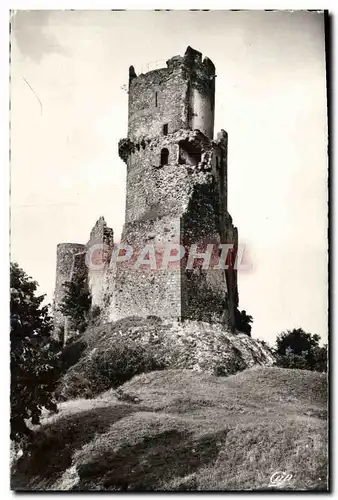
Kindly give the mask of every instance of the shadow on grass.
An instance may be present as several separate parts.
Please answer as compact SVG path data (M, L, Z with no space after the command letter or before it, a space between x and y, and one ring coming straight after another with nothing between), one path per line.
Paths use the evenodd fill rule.
M140 409L127 404L113 407L96 408L63 417L54 422L39 429L34 435L33 440L22 457L17 461L11 477L11 490L31 490L51 487L54 483L71 464L73 453L91 440L95 435L105 433L112 424L134 412Z
M162 484L171 479L185 476L216 460L219 451L218 446L219 441L226 438L226 431L202 437L194 440L191 434L172 430L168 430L154 436L144 438L142 442L135 445L127 445L114 452L113 448L109 453L104 454L100 457L95 457L95 461L80 465L78 469L80 481L72 491L99 490L132 491L159 491Z

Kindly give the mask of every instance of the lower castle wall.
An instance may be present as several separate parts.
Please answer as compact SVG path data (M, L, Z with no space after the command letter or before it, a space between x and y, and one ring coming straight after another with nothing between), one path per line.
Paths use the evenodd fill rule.
M104 301L104 288L105 278L109 267L110 257L113 250L114 241L113 230L107 227L106 221L101 216L91 231L89 240L86 246L86 263L88 275L88 284L92 299L92 307L99 306L101 310L105 308Z
M213 268L219 261L219 253L218 249L221 242L219 224L218 185L212 180L205 184L195 186L187 208L181 220L181 241L184 246L189 247L195 243L197 253L203 253L207 251L207 245L212 243L213 247L209 268L203 269L203 259L194 260L192 269L187 269L187 262L185 258L182 262L181 285L182 303L182 316L187 319L215 322L224 322L228 321L227 306L227 286L225 273L223 269L217 270Z
M74 272L73 264L75 255L85 251L85 245L74 243L62 243L57 245L56 283L54 297L53 309L54 313L54 330L57 334L60 329L64 327L65 322L65 318L59 309L62 301L65 295L64 283L71 280L72 272Z
M111 283L106 283L107 293L110 297L109 317L111 321L130 315L143 316L153 315L178 319L181 313L180 267L178 262L170 268L161 269L164 248L169 244L175 246L179 244L180 238L180 219L165 216L161 218L136 222L125 225L120 244L126 244L132 246L134 253L133 258L124 263L117 263L114 272L110 273ZM150 265L138 265L137 261L146 245L150 245L150 251L154 250L155 261L152 270ZM148 259L149 254L143 257Z

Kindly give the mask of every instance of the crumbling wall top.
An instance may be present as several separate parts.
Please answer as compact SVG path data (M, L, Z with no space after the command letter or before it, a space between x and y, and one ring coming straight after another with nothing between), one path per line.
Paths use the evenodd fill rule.
M131 65L129 68L129 83L131 83L134 79L139 78L143 78L151 74L152 77L155 77L155 73L162 74L166 72L171 72L179 68L184 68L189 70L196 69L206 73L211 76L215 74L215 67L212 61L206 56L203 59L202 53L188 46L185 52L184 56L176 55L166 61L166 67L155 69L138 75L136 74L134 66Z
M227 132L223 129L221 129L220 132L217 133L217 137L215 142L218 143L222 144L226 144L228 140L228 136Z
M104 217L100 217L96 222L93 228L90 233L89 242L88 240L87 246L93 243L93 242L98 243L98 242L110 244L114 243L114 233L113 229L107 226L107 222L105 221Z

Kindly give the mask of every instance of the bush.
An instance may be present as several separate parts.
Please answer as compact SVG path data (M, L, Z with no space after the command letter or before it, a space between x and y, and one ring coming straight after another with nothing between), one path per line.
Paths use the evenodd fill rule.
M147 350L137 342L132 342L128 343L119 342L106 351L99 351L94 353L89 362L89 368L91 375L99 385L103 386L102 391L113 387L115 388L129 380L134 376L146 372L163 369L164 365L156 360L153 354Z
M109 389L118 387L136 375L151 371L164 369L166 366L165 362L158 357L152 349L146 348L138 342L132 341L127 342L121 340L109 346L108 350L94 350L91 355L90 353L67 373L62 382L62 387L60 390L60 397L68 398L85 397L92 397Z
M232 347L233 355L225 364L217 364L214 370L214 375L219 376L227 376L235 374L246 369L247 368L246 364L243 359L241 352L234 346Z
M81 333L85 331L88 324L88 319L91 303L91 296L89 290L86 276L84 276L75 281L68 281L63 284L65 291L65 295L60 305L60 310L62 314L70 319L71 323L71 328Z
M93 326L99 324L100 317L101 313L101 309L99 306L95 305L91 308L89 316L89 324Z
M275 352L276 361L275 365L285 368L291 368L304 369L324 372L327 371L327 344L320 348L319 343L320 337L315 334L311 334L306 332L300 328L284 332L277 336Z
M287 348L285 355L276 355L276 366L284 368L307 369L307 361L306 357L307 355L307 351L303 351L299 356L299 354L295 354L291 348Z
M253 323L253 318L252 316L247 314L245 310L239 311L237 308L235 311L235 328L240 332L244 333L249 336L251 337L251 332L252 328L251 323Z
M328 371L327 370L328 356L328 352L327 351L328 347L326 344L322 347L318 347L320 346L314 348L314 360L313 369L317 371L324 372Z
M78 340L71 342L63 348L61 355L62 371L64 372L77 363L80 359L82 354L87 347L87 343L81 340Z
M73 399L82 398L88 399L92 398L97 394L93 392L93 382L82 374L76 371L70 370L62 381L61 385L56 392L56 396L58 401L65 401L69 399Z

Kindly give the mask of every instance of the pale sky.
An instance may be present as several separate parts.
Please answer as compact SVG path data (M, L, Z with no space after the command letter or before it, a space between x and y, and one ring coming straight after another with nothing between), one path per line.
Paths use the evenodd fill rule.
M11 258L40 283L40 291L52 299L55 279L56 245L61 242L85 243L96 220L103 215L118 241L124 220L126 169L117 152L118 140L127 134L127 94L123 88L128 82L128 67L133 64L137 74L147 71L147 63L166 60L175 55L183 55L188 44L208 56L216 66L215 134L222 128L229 133L228 192L228 208L239 231L239 241L246 246L253 270L239 273L239 306L254 317L252 335L272 343L282 330L300 327L327 340L327 126L324 32L324 15L313 12L232 12L222 11L200 12L178 11L167 12L139 11L116 12L100 11L22 11L15 14L12 25L11 110Z

